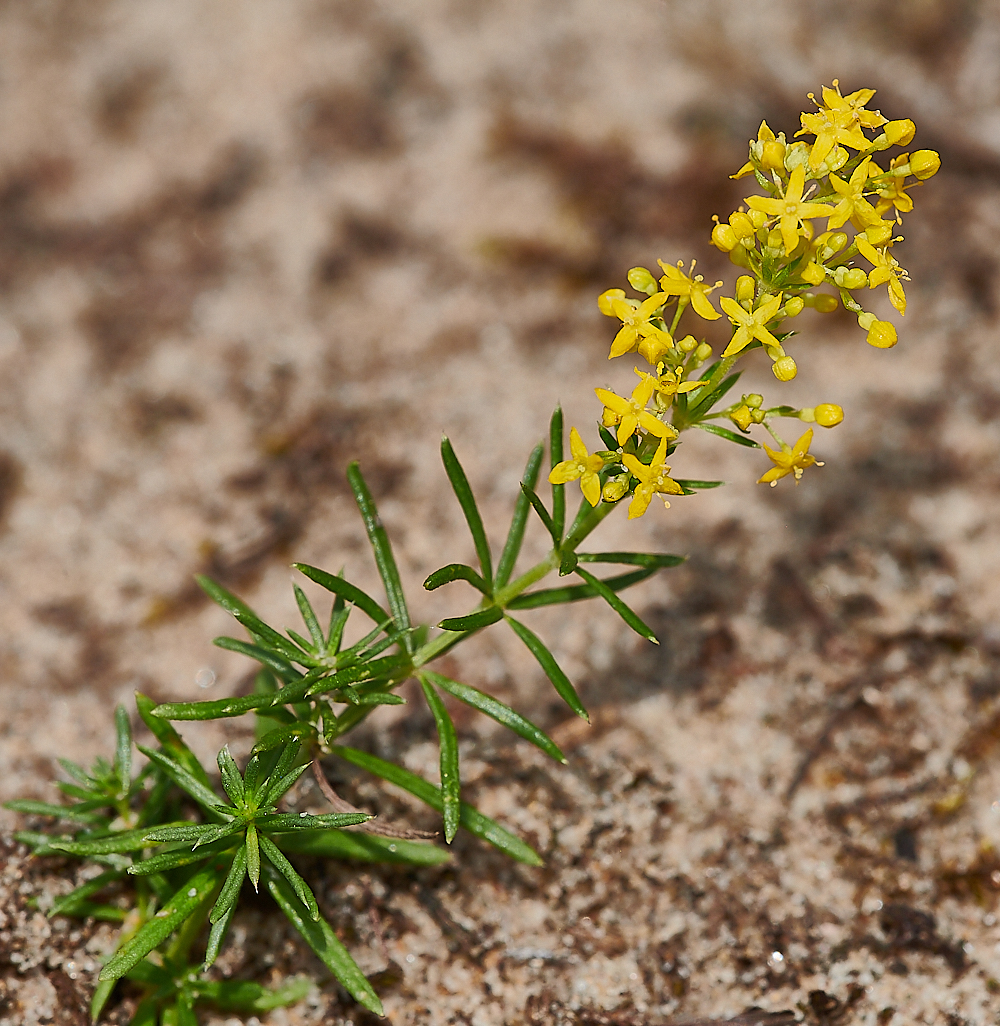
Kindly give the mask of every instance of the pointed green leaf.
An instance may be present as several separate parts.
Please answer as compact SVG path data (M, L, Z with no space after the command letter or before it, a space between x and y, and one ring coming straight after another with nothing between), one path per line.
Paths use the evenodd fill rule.
M369 813L332 813L320 815L312 815L305 813L274 813L258 816L256 821L260 828L270 833L292 831L337 828L359 825L373 818Z
M636 633L654 643L659 644L654 632L625 604L605 582L595 577L581 567L577 567L576 573L584 579L588 584L596 589L598 593Z
M248 656L275 672L283 680L287 682L294 681L302 676L284 656L258 645L225 636L213 638L213 644L228 651L233 651Z
M542 501L532 488L522 482L521 486L522 492L528 499L532 507L541 520L546 529L552 538L554 544L558 546L561 540L556 531L555 526L549 514Z
M303 637L294 630L289 628L286 633L291 640L305 655L309 657L309 661L299 665L321 665L316 659L319 650L309 641Z
M326 643L319 621L308 598L298 584L293 583L293 588L297 604L301 615L313 641L316 651L323 651Z
M407 630L410 626L410 620L398 571L387 534L383 526L374 502L357 463L353 462L348 466L347 477L361 514L375 558L377 568L386 592L389 608L397 628ZM412 650L412 639L408 636L406 640L407 649Z
M219 752L217 756L217 762L220 772L222 785L233 805L239 805L245 798L244 782L227 744Z
M65 772L80 784L88 787L92 786L93 782L92 778L76 763L63 758L57 758L58 762Z
M741 376L742 372L737 372L724 379L716 389L710 391L705 385L697 392L697 397L687 396L689 413L701 410L707 413L737 382Z
M256 891L259 891L260 864L260 854L258 833L254 823L247 824L245 849L246 853L246 870L248 878Z
M757 448L761 448L760 444L751 438L739 435L730 430L717 425L704 422L697 422L694 426L722 438L746 447Z
M308 885L292 866L286 857L269 838L262 834L259 839L262 853L283 876L292 888L296 896L308 912L310 919L316 922L320 919L320 912L314 894Z
M265 875L266 888L292 924L313 950L356 1001L377 1015L383 1015L382 1004L361 971L327 922L322 918L317 922L313 921L287 881L278 871L268 865Z
M530 505L527 494L522 488L517 498L509 532L498 563L494 585L498 590L504 587L509 581L522 545ZM544 451L544 446L540 442L533 450L527 462L521 483L531 490L535 488Z
M117 982L116 980L110 980L97 983L91 1002L90 1009L91 1021L96 1023L103 1009L115 987ZM132 1020L133 1026L138 1022L137 1016L134 1016ZM155 1018L153 1025L155 1026Z
M150 828L146 827L113 833L102 837L77 840L64 840L55 838L50 841L49 848L77 856L89 856L121 853L135 851L147 846Z
M151 843L197 842L207 835L215 834L221 825L227 833L231 826L233 830L238 829L235 823L229 824L209 824L179 823L179 824L159 826L147 829L145 833L147 840ZM216 840L217 836L210 839Z
M425 674L418 675L426 700L434 718L439 739L441 792L443 800L443 816L445 840L449 845L458 831L460 811L460 775L458 742L454 726L444 704Z
M695 490L711 489L722 486L726 483L721 481L691 480L693 479L673 479L687 492Z
M263 798L263 803L268 805L275 804L295 783L308 768L309 764L307 763L280 775L274 774L269 778L271 782Z
M428 576L423 585L425 590L432 591L446 584L459 580L463 580L471 584L484 595L490 596L492 592L481 576L471 567L465 564L453 563L440 568Z
M686 557L674 555L630 552L604 552L600 553L578 553L579 563L603 563L627 565L634 565L656 569L678 566L684 562Z
M25 814L52 816L63 820L79 822L89 824L98 824L106 822L106 818L90 811L81 811L72 806L63 806L30 799L14 799L4 803L4 807Z
M276 841L283 850L312 856L378 863L397 863L417 865L438 865L451 860L450 852L430 844L367 833L342 831L338 829L324 829L276 835Z
M259 1013L296 1003L306 997L314 987L313 982L307 978L299 978L272 990L254 981L242 980L226 980L220 981L198 980L189 985L192 992L202 999L225 1011Z
M237 906L235 900L225 914L211 925L203 964L203 970L207 971L214 963L217 958L226 936Z
M484 584L492 581L492 562L490 549L478 508L466 475L448 438L444 437L441 444L441 455L447 475L461 507L472 536L480 566Z
M295 725L286 727L278 727L268 732L251 750L251 756L283 747L292 739L299 739L316 734L316 729L311 723L295 723Z
M484 609L478 610L465 616L443 619L438 626L444 630L460 632L465 631L474 631L499 621L503 616L503 610L497 606L489 606Z
M128 793L131 781L132 736L128 713L124 706L120 704L115 709L116 735L116 750L114 764L115 774L118 780L122 795Z
M344 629L352 607L343 607L343 600L337 595L331 614L326 652L329 657L339 653L342 641ZM338 608L337 603L341 603L341 608Z
M135 692L135 700L140 717L156 738L169 756L184 767L191 774L207 787L211 787L207 772L195 755L167 720L154 713L156 706L152 700L139 692Z
M550 421L550 470L563 461L564 435L563 414L560 406L556 406ZM562 540L565 524L565 484L552 484L552 513L553 537L557 547Z
M383 623L391 619L388 612L363 591L340 576L303 563L294 563L293 566L317 584L365 612L375 623Z
M231 848L236 839L238 828L225 832L229 835L212 843L207 843L192 849L185 845L183 848L167 851L135 863L128 868L128 875L154 878L157 874L166 873L178 868L204 862L214 856Z
M246 848L242 845L238 850L231 865L230 869L215 904L209 914L209 922L214 925L231 911L238 899L246 868Z
M547 589L524 593L507 604L507 610L522 610L542 607L547 605L568 603L596 597L600 592L589 585L576 585L559 588ZM639 570L603 579L603 583L613 591L619 591L649 578L658 569L654 567Z
M409 792L438 812L443 812L444 802L440 788L401 767L359 750L344 746L332 746L331 753ZM460 825L471 833L493 845L513 858L528 865L543 865L542 860L530 846L467 803L462 802L460 808Z
M74 915L79 905L111 884L122 879L121 872L114 870L108 870L86 882L69 893L56 899L47 913L48 917L59 915Z
M589 723L589 715L580 700L574 687L555 659L541 640L527 626L507 615L507 621L518 636L534 655L557 692L573 712Z
M166 755L144 746L137 746L140 752L157 765L183 790L203 806L210 809L219 804L219 799L215 792L208 787L178 762Z
M435 685L471 707L485 714L539 748L561 764L567 762L562 752L548 736L531 722L501 701L469 685L445 677L432 671L426 670L422 673Z
M99 979L105 981L118 979L130 970L151 951L158 946L211 895L216 885L217 873L213 867L209 867L189 878L155 916L144 924L130 941L113 956L103 967Z

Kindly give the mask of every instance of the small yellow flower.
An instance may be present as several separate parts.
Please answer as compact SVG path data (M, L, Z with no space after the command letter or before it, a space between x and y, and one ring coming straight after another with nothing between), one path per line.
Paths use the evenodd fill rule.
M599 475L604 466L604 460L598 455L589 454L576 428L572 427L570 434L570 444L572 459L560 462L550 472L549 481L554 484L564 484L579 478L583 495L592 506L596 506L601 498L601 486Z
M691 277L683 272L683 263L679 261L677 267L658 261L665 274L660 278L660 286L664 294L688 299L695 312L705 320L715 320L721 316L712 306L706 296L723 284L720 280L712 286L708 286L701 275L694 275L696 261L692 260L691 267Z
M829 219L827 227L828 231L839 228L849 220L859 230L878 221L880 217L869 201L864 198L865 187L868 180L870 158L866 158L856 168L848 182L831 173L829 177L830 184L841 197Z
M729 413L730 418L743 432L747 432L752 422L752 411L745 403Z
M731 340L723 354L723 359L741 351L756 338L769 347L780 349L780 342L766 327L767 323L774 318L782 303L783 293L776 296L772 296L763 301L753 313L748 312L734 300L727 297L720 299L720 305L733 323L738 326Z
M754 196L746 199L747 204L754 209L778 218L781 236L787 254L791 254L798 244L799 234L799 227L806 219L831 215L835 209L827 204L803 201L803 193L805 181L805 169L800 165L792 171L783 197L766 197Z
M776 137L765 121L761 122L756 141L750 140L750 155L766 170L772 170L784 173L784 159L786 148L785 138L783 133ZM753 172L755 168L752 161L748 161L738 172L730 177L735 180Z
M808 452L814 432L810 427L799 439L793 447L783 446L780 451L773 450L765 444L764 448L768 456L775 465L760 478L757 483L769 483L773 488L778 480L790 474L794 474L796 483L800 480L804 469L814 465L819 466L825 465Z
M658 363L657 368L658 375L654 379L654 392L657 397L658 405L664 410L672 404L675 395L687 393L704 385L706 381L685 381L681 379L682 372L679 368L675 371ZM643 378L654 376L645 374L636 369L636 373Z
M674 429L650 414L646 409L656 385L656 379L648 373L634 390L630 399L626 399L608 390L601 388L594 389L596 394L606 407L621 418L617 432L617 440L621 446L640 426L660 438L677 437Z
M673 344L670 335L663 329L651 323L651 318L655 316L668 297L665 293L656 293L640 304L634 300L610 294L621 290L609 290L598 299L601 310L619 318L623 323L612 344L609 359L622 355L636 348L640 340L651 337L657 339L661 345L668 347Z
M890 302L901 314L905 316L906 299L901 280L909 280L908 274L890 254L887 247L878 251L864 238L857 236L856 241L858 249L874 266L869 275L869 287L874 288L887 281Z
M879 112L865 111L865 105L873 96L876 90L866 89L858 90L845 97L840 94L839 83L835 78L832 89L823 87L823 104L816 113L801 113L802 128L796 135L813 134L817 137L809 156L810 167L815 170L822 164L835 145L840 144L859 151L868 149L871 144L861 131L861 127L874 128L886 124L887 120ZM814 94L809 94L809 98L815 100Z
M663 463L666 457L667 439L663 438L660 442L650 465L644 465L634 456L630 454L625 455L622 461L627 468L641 483L636 486L628 512L628 518L632 519L642 516L646 511L654 494L665 494L684 495L682 487L668 476L671 468ZM669 502L664 498L664 505L669 509Z

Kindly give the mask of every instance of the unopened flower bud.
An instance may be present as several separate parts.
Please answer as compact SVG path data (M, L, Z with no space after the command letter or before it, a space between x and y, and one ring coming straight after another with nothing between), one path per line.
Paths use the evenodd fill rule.
M628 271L627 278L631 286L637 291L652 295L657 291L658 287L657 282L649 270L643 267L633 267Z
M736 285L736 300L742 304L752 303L755 292L755 279L748 275L743 275L738 278Z
M614 312L612 306L613 301L625 298L625 292L621 289L610 289L602 293L598 298L598 305L601 312L606 316L614 316Z
M835 284L839 287L851 290L863 287L868 283L868 275L863 269L859 268L837 267L834 273L834 278Z
M767 170L771 170L784 171L785 144L776 139L763 143L761 154L760 164Z
M607 481L602 488L602 496L603 501L610 503L619 501L627 492L628 488L627 481L620 478L614 478Z
M883 245L889 241L892 235L894 222L882 220L870 226L865 229L865 236L871 245L875 246L879 246Z
M843 422L844 412L840 405L824 403L816 406L814 410L814 421L824 428L831 428Z
M799 315L803 309L805 304L801 297L795 296L786 301L784 308L786 316L791 317L795 317Z
M752 393L743 397L743 403L753 410L759 409L763 404L764 400L762 394Z
M736 233L730 225L719 223L712 229L711 241L714 246L723 252L729 253L740 243Z
M747 250L742 243L738 243L729 254L730 261L736 266L744 268L749 268L750 264L747 254Z
M768 234L766 243L767 247L773 250L780 251L783 246L783 237L781 232L776 229L772 229Z
M774 362L772 366L772 371L774 375L779 381L786 382L791 380L797 375L797 367L793 358L786 355Z
M703 362L709 359L713 353L712 347L706 343L702 342L694 351L694 355L696 360Z
M731 214L728 220L730 225L737 236L741 240L752 238L757 227L746 213L740 211L736 211Z
M768 216L765 212L751 209L747 214L748 217L755 229L759 229L765 224L768 219Z
M884 131L888 141L889 145L898 145L907 146L912 140L915 133L915 125L913 121L909 119L889 121L884 127Z
M867 342L876 348L885 349L893 347L898 341L896 329L891 322L875 320L868 329Z
M830 313L837 309L839 303L837 297L827 293L822 293L815 296L811 305L817 312L824 313Z
M920 181L925 180L937 173L941 164L940 155L934 150L919 150L912 154L909 161L911 171Z
M848 242L848 236L845 232L839 231L824 232L816 238L816 248L824 260L827 260L846 246Z
M823 283L825 279L825 273L822 266L810 260L805 269L800 272L800 277L809 284L818 285Z
M752 416L751 411L745 404L730 412L730 418L742 431L746 432L752 422Z
M696 349L699 343L697 341L693 336L689 334L682 339L677 343L677 347L684 353L688 353Z

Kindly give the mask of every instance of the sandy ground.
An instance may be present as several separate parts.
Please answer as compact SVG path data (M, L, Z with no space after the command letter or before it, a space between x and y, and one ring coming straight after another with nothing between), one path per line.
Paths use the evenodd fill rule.
M375 973L393 1024L651 1024L785 1008L812 1024L996 1023L1000 1004L1000 593L998 287L1000 220L1000 5L986 0L877 0L873 3L547 0L382 2L29 0L0 7L0 794L51 798L56 754L87 761L110 748L112 705L138 688L163 701L225 696L246 686L246 662L209 644L230 625L192 589L192 574L206 570L248 598L271 621L294 623L288 564L294 557L377 585L342 470L359 457L393 536L412 601L427 621L466 610L463 594L420 595L419 582L438 565L472 556L436 454L442 431L455 441L496 539L502 538L521 466L558 400L585 434L595 415L594 384L626 388L631 369L604 361L610 332L593 299L634 264L697 257L708 277L735 277L707 242L711 213L728 213L745 192L729 180L761 118L792 131L807 94L838 76L846 88L877 87L882 113L917 121L917 145L941 150L945 169L917 194L898 255L914 276L900 346L875 352L847 316L803 314L798 376L781 401L841 403L847 420L814 447L827 462L797 487L757 488L761 458L705 436L677 452L676 474L730 482L628 526L622 515L601 528L602 547L677 551L691 558L632 593L663 644L640 643L603 607L532 614L595 713L592 728L568 716L529 657L496 627L450 658L444 672L492 690L548 727L571 757L563 768L469 717L458 719L470 800L526 835L548 859L532 871L460 837L452 867L415 872L314 865L321 902L366 971ZM106 929L43 917L25 902L69 889L74 866L30 864L6 839L0 846L0 1024L82 1023ZM304 970L321 983L310 1002L263 1017L265 1024L368 1023L263 903L246 907L220 971L271 981ZM432 722L415 699L406 716L387 715L357 741L434 774ZM433 827L424 811L347 776L344 791L384 812ZM251 727L234 721L185 733L206 758L226 739L245 753ZM777 395L764 366L745 379ZM110 1020L124 1023L133 997L125 991ZM384 951L373 936L371 908L384 924ZM4 832L21 821L0 810Z

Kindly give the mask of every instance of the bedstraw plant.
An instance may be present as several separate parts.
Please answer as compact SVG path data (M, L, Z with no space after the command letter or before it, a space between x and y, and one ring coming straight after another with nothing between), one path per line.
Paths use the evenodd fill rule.
M343 987L366 1008L381 1013L380 999L322 915L319 901L292 863L296 854L426 865L449 859L448 851L354 808L334 792L323 763L343 761L412 794L440 814L446 844L462 828L526 865L542 861L523 839L463 801L458 739L447 705L455 700L491 717L559 762L564 755L542 728L485 691L432 670L433 661L483 629L502 624L524 642L569 710L588 718L576 690L543 641L522 618L530 609L600 597L629 628L654 643L655 635L619 593L682 560L675 555L582 549L594 529L622 503L630 519L645 515L654 497L683 497L722 482L672 476L670 464L684 432L696 427L730 443L761 451L771 463L758 480L770 484L820 464L811 452L814 425L831 429L844 419L841 407L830 402L799 408L736 391L740 361L762 349L779 387L796 376L792 322L808 307L822 313L844 305L877 349L897 344L896 327L861 305L866 293L886 284L890 304L903 316L907 275L894 256L898 226L913 207L911 189L936 173L941 161L932 150L901 153L885 163L881 153L913 140L915 126L867 108L875 92L864 88L843 96L836 80L802 117L794 142L762 124L735 179L751 178L761 190L713 228L710 242L743 271L729 296L681 262L629 270L626 289L611 288L598 297L600 312L620 322L608 359L634 354L646 364L628 395L598 386L600 444L591 452L574 426L566 444L561 410L552 415L548 440L548 503L539 492L545 446L540 442L528 457L505 541L497 554L489 541L468 479L448 438L440 445L444 469L470 531L476 562L443 565L424 581L427 591L462 581L477 593L473 608L430 627L414 623L385 528L357 463L346 471L385 591L385 605L342 575L300 563L295 568L333 597L326 626L300 586L293 585L305 632L276 630L240 599L206 577L199 584L247 631L248 639L222 637L214 642L260 663L253 695L209 701L160 704L137 694L138 713L157 746L138 746L147 763L133 776L131 727L125 709L116 710L117 742L113 762L98 759L90 771L60 759L69 781L56 784L72 801L62 806L20 799L8 807L61 822L58 832L24 831L17 836L39 855L75 856L96 865L95 875L53 904L49 914L91 916L121 923L117 946L104 963L91 1008L96 1021L120 978L141 990L134 1026L192 1026L199 1001L234 1010L260 1011L302 998L310 982L296 980L277 990L205 975L223 947L244 883L265 890ZM399 686L414 677L436 725L440 754L438 783L344 741L379 706L404 704ZM257 740L241 770L226 746L216 760L223 794L170 722L238 717L254 714ZM334 812L315 816L287 808L294 783L309 770ZM533 514L552 542L543 560L518 572L522 541ZM732 333L719 358L697 333L697 323L726 317ZM345 626L355 610L370 621L362 640L345 647ZM777 432L781 419L810 425L793 443ZM566 485L576 480L582 493L576 513L568 518ZM594 572L602 565L623 567L607 577ZM539 586L553 573L572 582ZM118 887L116 901L100 897Z

